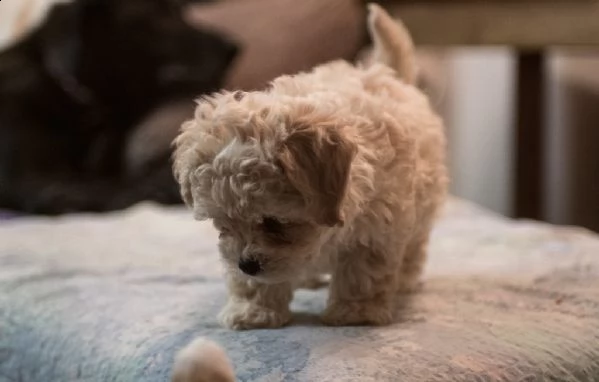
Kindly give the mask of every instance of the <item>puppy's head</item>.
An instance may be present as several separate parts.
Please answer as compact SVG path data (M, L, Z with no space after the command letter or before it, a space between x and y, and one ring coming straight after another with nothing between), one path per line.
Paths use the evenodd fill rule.
M353 134L326 110L305 99L274 97L267 93L225 93L202 101L197 108L195 119L186 123L175 143L175 174L180 184L183 197L198 219L212 219L220 234L220 250L229 267L265 282L278 282L292 278L319 253L322 245L336 227L344 224L344 203L349 184L351 167L357 148Z

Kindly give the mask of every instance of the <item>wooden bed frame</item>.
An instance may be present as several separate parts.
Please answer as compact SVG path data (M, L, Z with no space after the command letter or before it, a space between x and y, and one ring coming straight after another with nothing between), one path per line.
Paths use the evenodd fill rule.
M506 45L514 47L517 57L517 97L515 122L515 164L514 215L521 218L544 219L543 209L545 200L544 188L546 125L544 120L545 112L545 79L546 53L549 48L559 46L599 46L599 0L390 0L380 2L394 15L399 17L406 23L418 44L436 46L479 45Z

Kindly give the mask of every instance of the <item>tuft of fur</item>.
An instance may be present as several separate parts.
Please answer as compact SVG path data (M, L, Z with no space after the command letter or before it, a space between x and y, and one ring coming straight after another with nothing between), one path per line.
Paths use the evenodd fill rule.
M384 64L397 71L399 77L409 84L414 85L417 79L417 68L415 51L413 42L408 31L401 21L392 19L379 5L370 2L369 7L368 27L374 43L374 61Z
M172 376L172 382L235 382L234 372L229 360L223 349L217 344L204 338L198 338L192 342L177 354L174 364Z
M415 69L412 42L405 28L395 22L378 6L370 5L369 28L375 44L375 62L357 67L343 61L334 61L307 72L275 79L268 90L260 92L224 92L202 99L198 104L194 119L186 122L175 142L174 169L184 199L198 219L211 219L220 234L219 248L227 273L229 300L219 317L225 326L236 329L269 328L283 326L291 320L289 305L295 288L323 273L331 273L329 299L322 320L329 325L390 324L396 311L397 293L415 290L425 262L428 239L436 213L446 194L447 180L444 127L424 94L414 86Z

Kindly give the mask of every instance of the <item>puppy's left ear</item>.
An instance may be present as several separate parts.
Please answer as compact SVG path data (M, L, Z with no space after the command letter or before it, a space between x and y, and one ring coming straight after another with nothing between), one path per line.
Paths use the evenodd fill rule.
M352 162L357 152L357 146L353 139L342 128L331 125L321 126L303 126L296 126L284 143L277 156L277 160L290 182L302 195L310 212L317 223L328 226L343 225L344 221L342 210L342 204L347 191Z

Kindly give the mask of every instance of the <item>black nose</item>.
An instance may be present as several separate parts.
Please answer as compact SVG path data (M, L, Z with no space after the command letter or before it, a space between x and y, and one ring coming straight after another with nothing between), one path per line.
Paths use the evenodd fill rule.
M257 274L261 271L261 266L259 261L253 258L250 258L246 259L241 259L239 262L238 266L241 271L248 275L253 276Z

